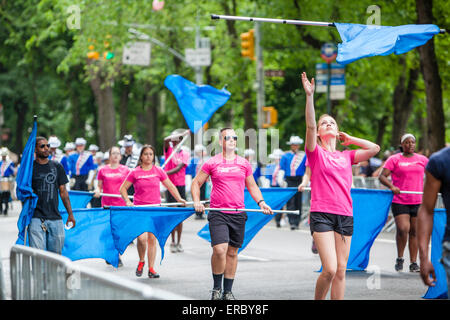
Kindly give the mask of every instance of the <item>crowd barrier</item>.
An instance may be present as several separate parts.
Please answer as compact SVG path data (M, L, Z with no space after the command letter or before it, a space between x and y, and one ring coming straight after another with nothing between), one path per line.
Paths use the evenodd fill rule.
M10 259L11 285L11 296L13 300L185 300L189 298L126 279L121 278L109 273L104 273L74 263L66 257L53 253L20 245L15 245L11 248Z
M5 280L3 272L3 258L0 252L0 300L6 300L6 295Z

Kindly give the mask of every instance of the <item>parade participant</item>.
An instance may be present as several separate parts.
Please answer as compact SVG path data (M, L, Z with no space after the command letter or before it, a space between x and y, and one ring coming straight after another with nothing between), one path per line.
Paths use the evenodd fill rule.
M99 150L99 147L97 145L93 144L92 144L90 145L89 146L88 151L91 152L92 155L95 159L96 154Z
M301 184L298 187L298 191L300 192L304 192L305 190L305 188L307 188L310 182L311 178L311 169L310 169L308 161L306 161L305 165L307 166L306 167L304 175L303 175ZM311 249L312 253L317 254L318 254L317 246L316 246L313 238ZM308 217L308 218L310 222L310 217Z
M221 153L211 158L204 164L192 183L191 190L194 203L195 211L204 212L206 207L200 202L200 187L211 177L212 186L210 208L228 208L237 209L245 207L244 198L244 190L246 186L249 192L265 214L273 214L271 208L265 203L261 192L253 177L252 168L249 162L235 153L237 138L235 131L231 128L225 128L220 131L220 138L219 143L222 149ZM211 211L208 215L209 226L211 238L212 253L211 262L213 281L212 300L233 300L232 287L235 276L238 260L238 251L243 242L247 217L246 212L223 212ZM222 278L223 280L223 293L222 290Z
M62 157L60 162L63 166L65 170L66 174L66 175L70 177L70 169L69 156L74 152L75 148L75 147L74 143L70 142L67 142L65 145L64 149L65 153Z
M446 211L446 223L445 232L443 237L442 250L442 257L440 261L446 272L448 289L446 294L450 293L450 171L447 166L450 162L450 147L446 147L431 155L428 163L426 167L426 176L423 194L422 202L419 208L418 213L417 223L419 254L421 264L420 271L422 279L425 285L430 286L435 286L436 278L434 268L429 258L429 245L431 236L433 229L433 215L438 193L441 192L442 197Z
M197 175L200 170L202 166L208 159L206 152L206 147L200 144L196 144L194 148L194 154L189 165L186 170L186 176L190 175L191 177L190 186L192 183L192 179ZM206 192L207 182L201 186L200 191L200 200L202 201L206 200ZM196 212L195 219L205 219L203 213L204 212ZM188 186L188 182L186 182L186 186ZM188 193L191 190L187 190Z
M305 165L306 157L304 152L300 150L300 145L303 144L303 139L297 136L291 136L289 142L286 142L292 149L284 154L280 161L280 168L283 170L285 179L288 187L298 187L302 180L305 170ZM298 210L300 215L292 214L288 214L289 221L291 230L299 229L299 224L301 220L302 208L302 193L298 191L287 203L287 210Z
M37 136L35 153L36 157L33 163L32 184L32 190L38 197L37 204L28 228L29 241L30 247L46 250L56 253L61 254L65 239L64 227L58 207L58 192L68 213L67 226L75 227L75 220L72 211L69 196L65 186L68 181L64 169L60 163L48 159L50 146L46 138Z
M0 151L1 158L0 165L0 184L1 188L0 195L0 215L3 211L4 216L8 214L8 208L11 195L11 187L12 179L15 174L14 164L9 158L9 152L7 148L3 147Z
M261 178L264 179L266 178L262 176L261 171L261 166L259 162L255 160L255 151L252 149L245 149L244 152L244 158L249 162L252 167L253 176L257 184L261 187L262 183L260 180Z
M302 72L302 82L306 97L305 117L306 121L306 138L305 149L311 171L311 191L310 230L318 250L322 265L322 271L317 280L315 290L315 299L325 299L331 286L331 299L343 299L345 291L345 278L347 263L353 231L353 213L351 193L352 177L352 165L368 159L378 153L380 149L378 145L366 140L354 137L340 131L334 118L328 115L322 115L316 124L314 101L314 94L315 86L314 77L310 82L307 78L306 73ZM340 152L336 148L337 138L345 147L352 144L362 148L355 150L348 150Z
M121 144L123 148L122 157L120 163L121 164L126 166L132 170L137 166L139 159L139 152L135 146L135 140L134 140L132 135L124 135L123 139L121 143L119 141L119 144ZM131 186L128 190L128 195L132 196L133 194L134 196L134 186Z
M187 203L180 195L177 189L169 179L166 173L159 167L155 166L155 147L148 145L144 145L141 150L138 165L134 170L130 172L120 188L120 193L127 206L161 204L160 189L160 181L179 203ZM148 263L149 267L148 278L158 278L161 276L153 269L156 255L156 238L151 232L145 232L138 237L137 246L139 261L136 271L136 276L141 277L145 263L145 254L148 246ZM127 191L133 184L135 191L133 202L129 199Z
M50 136L48 141L50 145L50 153L49 160L58 161L56 162L61 162L62 157L63 155L60 149L58 149L61 144L61 141L55 136Z
M422 194L402 194L401 191L423 191L423 183L425 170L428 160L425 156L415 153L416 138L411 134L404 134L401 139L401 144L402 152L395 154L388 158L379 177L380 182L391 190L394 194L391 207L396 227L396 234L397 256L395 266L395 270L400 272L403 268L404 260L403 255L407 242L409 243L410 264L409 269L412 272L419 272L420 268L417 262L418 246L416 233L417 227L417 214L422 198ZM391 175L392 181L387 178Z
M186 198L186 188L185 183L186 169L189 163L190 154L181 148L179 148L168 162L165 162L164 170L165 170L170 180L176 187L182 198ZM165 159L169 159L174 150L181 141L182 141L183 137L190 134L190 130L175 130L172 134L164 139L164 155ZM172 253L180 252L184 251L181 244L181 237L183 224L182 222L175 227L171 234L172 241L170 247ZM167 202L176 202L174 198L170 192L167 192ZM175 241L175 235L178 237L177 241Z
M71 190L88 191L88 187L87 182L90 170L94 170L98 167L93 163L93 158L90 152L85 151L86 140L83 138L77 138L75 142L76 150L73 154L69 156L70 169L71 173L71 178L75 178L75 183Z
M280 160L284 153L281 149L275 149L272 154L269 155L269 159L271 159L275 162L268 165L264 168L264 174L266 178L270 183L270 187L286 187L287 185L284 179L284 171L280 167ZM281 220L283 216L282 212L275 215L275 220L277 228L281 228Z

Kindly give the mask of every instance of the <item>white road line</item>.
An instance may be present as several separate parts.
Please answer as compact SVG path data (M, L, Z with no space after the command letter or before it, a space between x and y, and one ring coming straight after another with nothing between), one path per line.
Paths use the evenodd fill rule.
M263 262L267 262L271 260L269 259L268 259L256 257L240 254L239 257L242 258L246 259L259 261Z

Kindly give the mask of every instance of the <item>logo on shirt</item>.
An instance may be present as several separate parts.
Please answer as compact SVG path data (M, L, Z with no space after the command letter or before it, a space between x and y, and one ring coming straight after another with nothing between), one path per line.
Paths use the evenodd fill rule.
M228 173L239 172L240 170L240 168L238 167L221 167L217 168L217 170L219 173Z
M148 175L138 176L137 179L139 179L152 178L158 176L155 174L152 174Z
M420 163L416 161L413 162L399 162L398 165L402 167L414 166Z

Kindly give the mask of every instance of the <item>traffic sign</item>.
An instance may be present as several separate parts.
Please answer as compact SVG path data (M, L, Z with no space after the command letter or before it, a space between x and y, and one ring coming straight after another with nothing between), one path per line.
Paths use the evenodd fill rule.
M151 46L150 42L136 41L138 42L132 42L128 43L124 46L122 60L122 64L132 65L149 66L150 64Z
M336 59L337 55L337 48L335 44L333 43L325 43L321 48L321 56L327 63L331 63L332 62Z
M185 57L187 61L190 65L195 67L204 66L209 66L211 63L211 52L210 48L206 47L208 48L185 49Z
M336 100L345 99L345 87L346 83L345 76L345 67L336 63L331 63L330 66L331 71L330 92L330 100ZM316 88L316 92L321 93L327 93L328 77L328 63L317 63L316 66L316 75L315 80Z

